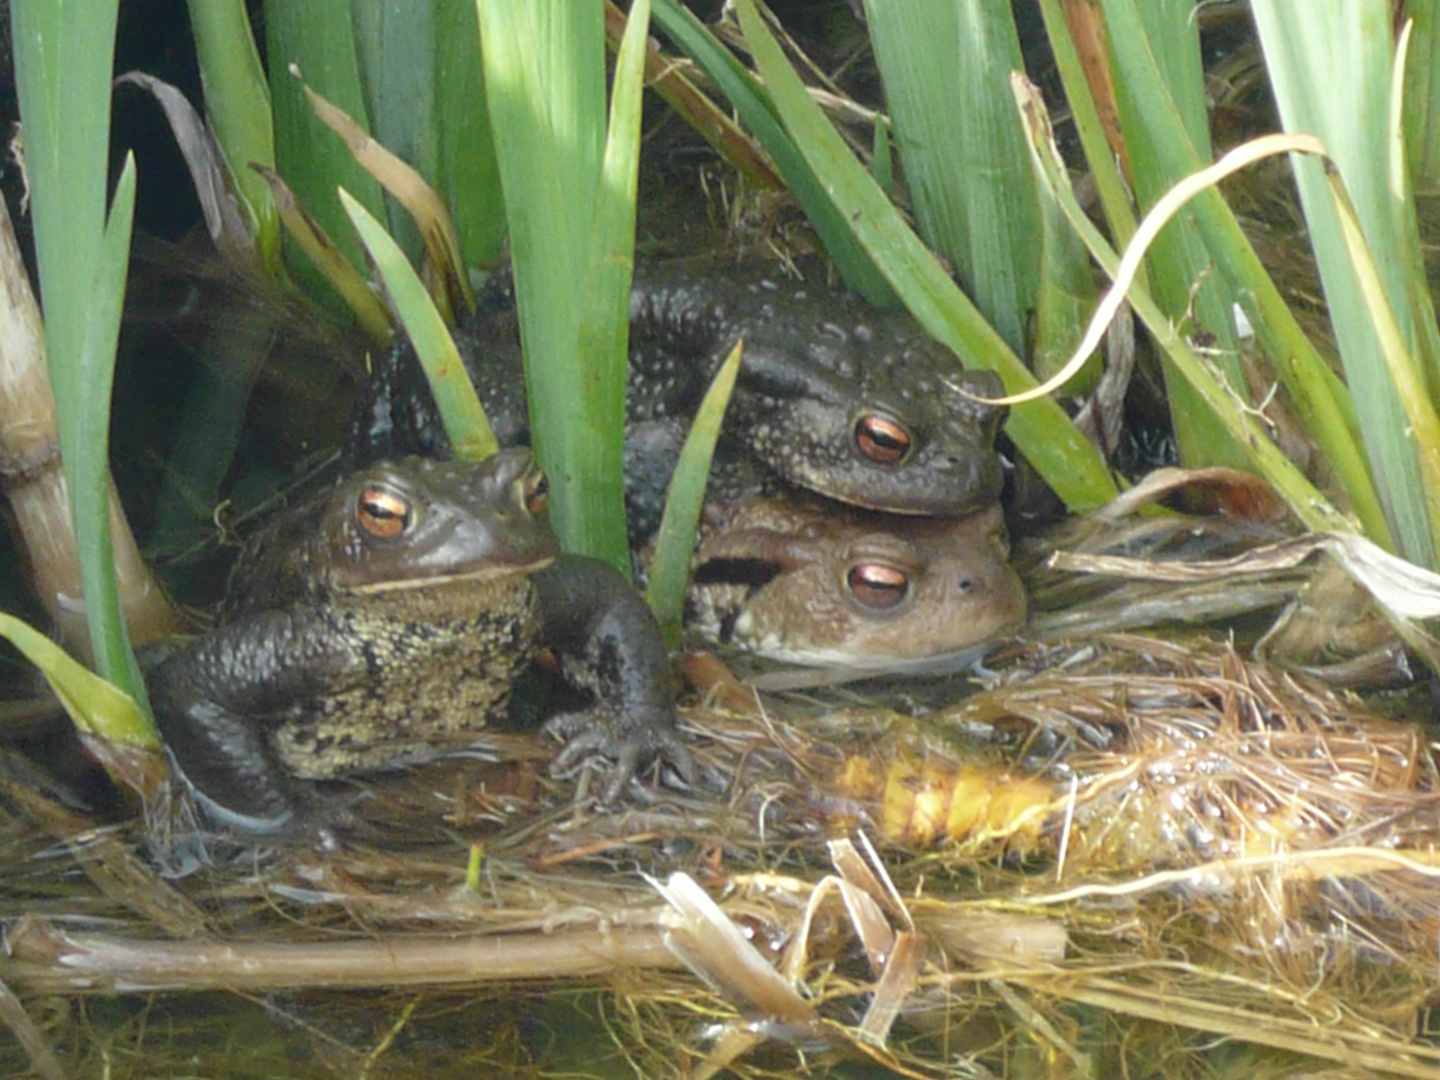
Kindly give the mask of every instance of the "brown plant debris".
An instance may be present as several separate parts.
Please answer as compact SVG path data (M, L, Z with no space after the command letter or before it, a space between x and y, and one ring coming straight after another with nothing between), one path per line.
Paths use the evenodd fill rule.
M1228 643L1111 635L1078 645L1033 646L979 692L923 716L857 705L804 718L805 704L762 699L759 715L695 706L686 716L712 792L652 792L608 813L540 774L533 761L451 760L369 781L361 806L370 828L333 853L212 849L212 863L177 884L206 921L202 934L179 941L113 884L103 893L71 870L90 848L37 843L41 794L0 798L0 913L7 931L0 978L20 994L94 994L146 987L267 992L405 985L406 1031L447 1010L460 989L502 984L609 985L609 1035L643 1075L767 1074L825 1060L864 1057L910 1077L949 1076L960 1058L998 1075L1025 1054L1102 1076L1101 1046L1122 1046L1132 1074L1164 1072L1184 1053L1200 1062L1219 1039L1405 1076L1440 1072L1440 1047L1426 1033L1434 986L1437 771L1434 745L1418 726L1378 717L1308 679L1242 658ZM333 1009L364 1001L330 991Z

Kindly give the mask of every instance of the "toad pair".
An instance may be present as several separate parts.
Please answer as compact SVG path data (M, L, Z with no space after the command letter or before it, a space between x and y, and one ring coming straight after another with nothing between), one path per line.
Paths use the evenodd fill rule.
M607 796L615 795L639 765L657 758L687 777L694 767L677 735L663 644L645 607L620 576L594 560L559 556L541 516L542 481L523 450L510 450L478 466L410 459L362 468L325 496L283 517L255 538L236 568L225 624L170 656L149 678L156 714L177 763L216 816L252 833L283 828L305 809L305 781L415 760L476 729L504 700L513 672L541 646L554 650L566 676L595 699L592 709L550 722L570 743L555 763L562 770L599 755L610 760ZM1003 523L994 507L1001 475L991 445L1001 414L952 391L949 378L980 396L998 396L999 382L989 375L950 376L954 360L904 315L859 313L851 300L754 273L697 274L671 267L636 275L628 404L631 444L675 446L719 361L741 335L746 355L712 478L691 611L701 631L808 662L968 645L1023 621L1024 595L1005 559ZM427 395L399 349L380 370L355 434L358 459L444 449ZM523 442L526 421L515 372L519 348L504 311L490 308L468 344L482 397L501 438ZM658 516L669 471L664 453L627 460L627 499L641 531ZM897 517L794 497L793 484L860 506L927 514L979 512L957 520Z
M1003 479L993 444L1003 412L975 400L1003 394L999 378L988 372L961 372L955 358L904 311L877 312L850 296L780 276L775 268L702 266L674 262L638 266L632 295L625 468L631 543L639 550L659 523L670 480L691 419L723 358L743 338L743 363L715 452L687 612L687 625L710 639L787 662L860 670L894 667L956 654L1024 622L1025 595L1009 564L1004 522L995 506ZM449 445L412 351L399 348L382 361L356 413L351 451L358 461L412 454L445 456ZM520 347L508 277L499 279L457 341L502 445L529 441Z

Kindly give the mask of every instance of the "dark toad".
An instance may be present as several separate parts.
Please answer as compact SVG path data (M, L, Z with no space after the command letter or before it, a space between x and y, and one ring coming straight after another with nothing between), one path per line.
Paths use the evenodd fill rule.
M687 624L709 639L781 661L862 672L923 670L941 659L965 654L971 647L1018 630L1026 620L1027 600L1021 581L1008 562L1008 538L998 505L960 519L932 519L879 514L805 502L758 499L708 512L697 549L687 607Z
M677 735L667 655L654 618L620 574L597 560L561 555L542 513L543 477L525 450L507 450L478 465L411 459L378 463L345 479L336 489L277 520L258 536L238 562L223 624L167 657L148 677L152 703L170 752L203 803L221 822L259 833L285 829L310 803L305 785L296 783L403 764L440 752L482 725L505 701L514 674L542 646L555 650L566 678L595 697L592 710L554 718L550 728L570 740L552 767L561 773L598 754L612 760L607 796L612 798L642 762L660 757L688 776L692 760Z
M783 277L772 267L690 266L680 263L640 264L636 271L631 310L626 472L632 535L643 539L657 525L667 486L686 429L715 371L737 339L744 339L743 366L728 411L711 483L711 496L729 502L773 488L776 480L846 503L895 513L956 516L996 500L1003 477L993 442L1004 411L964 396L998 397L1004 390L993 372L968 372L906 312L872 310L851 295ZM356 462L402 453L445 454L447 441L413 354L404 344L382 361L354 413L351 455ZM502 277L456 340L502 444L528 441L518 330L508 281Z

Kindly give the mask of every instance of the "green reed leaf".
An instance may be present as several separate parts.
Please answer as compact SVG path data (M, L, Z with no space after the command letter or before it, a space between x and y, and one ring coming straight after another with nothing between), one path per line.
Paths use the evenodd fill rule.
M431 296L398 245L378 221L343 187L339 193L340 201L367 249L394 303L396 310L421 362L441 416L456 460L479 461L497 452L498 445L456 346Z

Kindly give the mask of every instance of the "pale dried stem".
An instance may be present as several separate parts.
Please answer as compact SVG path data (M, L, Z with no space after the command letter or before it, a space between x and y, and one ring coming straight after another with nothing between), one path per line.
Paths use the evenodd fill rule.
M28 1015L19 1001L4 983L0 980L0 1019L14 1034L26 1052L34 1072L44 1080L65 1080L65 1074L34 1021Z
M24 916L9 933L10 958L5 969L33 992L112 992L142 989L230 990L260 992L282 989L344 989L410 986L476 985L517 980L600 977L632 969L677 969L684 967L663 942L656 909L654 926L483 936L443 935L316 943L132 940L114 936L66 933L46 921Z

